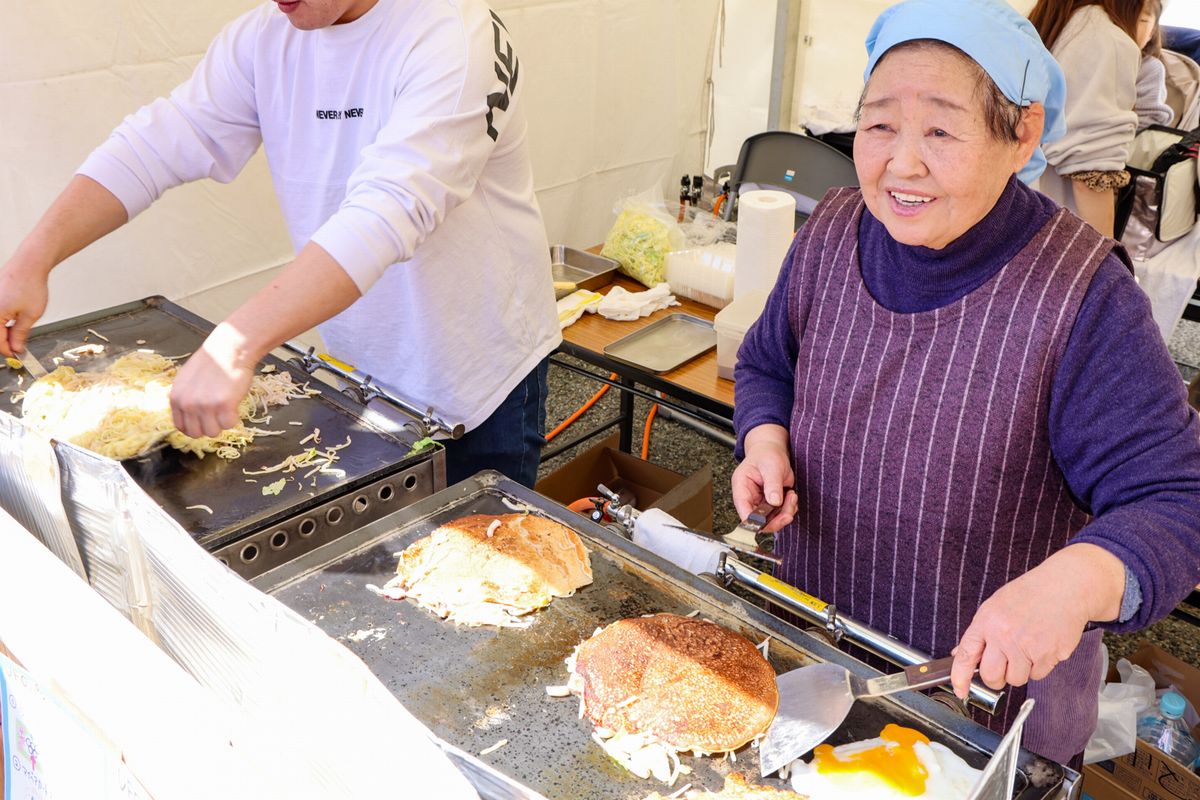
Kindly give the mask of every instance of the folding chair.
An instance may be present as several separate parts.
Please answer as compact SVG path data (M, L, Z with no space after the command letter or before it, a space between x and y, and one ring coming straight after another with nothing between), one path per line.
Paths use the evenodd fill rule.
M853 160L831 145L812 137L785 131L769 131L751 136L743 143L730 183L731 196L736 197L745 191L760 188L781 189L797 198L796 229L805 222L828 189L840 186L858 186L858 181ZM726 201L724 209L724 219L734 219L735 203Z

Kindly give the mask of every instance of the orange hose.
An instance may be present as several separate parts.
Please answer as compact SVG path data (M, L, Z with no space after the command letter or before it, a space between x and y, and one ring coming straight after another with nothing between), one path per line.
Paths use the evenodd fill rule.
M568 506L569 510L586 515L590 513L596 506L594 500L597 498L585 497L572 502Z
M610 386L606 384L599 389L586 403L568 417L545 436L547 442L553 439L576 421L588 410L609 390ZM618 377L617 373L610 373L609 380L616 380Z
M659 407L656 402L650 408L645 422L642 442L641 459L648 460L650 438L651 426Z
M721 194L716 200L714 204L712 213L714 217L718 217L720 214L720 210L727 198L727 194Z

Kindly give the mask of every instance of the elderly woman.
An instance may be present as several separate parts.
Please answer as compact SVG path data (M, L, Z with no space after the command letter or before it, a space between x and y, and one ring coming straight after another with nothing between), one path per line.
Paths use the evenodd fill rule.
M964 697L974 668L991 687L1012 686L997 717L979 719L999 731L1006 727L1026 693L1038 701L1024 735L1027 748L1064 763L1081 753L1095 723L1101 664L1101 629L1137 629L1168 613L1200 578L1200 427L1120 246L1017 179L1037 176L1043 137L1062 135L1063 76L1030 24L999 0L909 0L884 12L868 37L869 63L854 148L861 189L831 191L796 238L765 309L738 353L736 423L740 464L733 477L734 502L743 515L763 499L782 508L768 529L779 531L780 578L836 604L839 610L937 657L955 652L954 687Z

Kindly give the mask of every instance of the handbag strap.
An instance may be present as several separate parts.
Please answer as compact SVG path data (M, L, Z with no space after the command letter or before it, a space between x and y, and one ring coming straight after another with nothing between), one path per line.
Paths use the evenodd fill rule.
M1164 149L1154 161L1151 171L1158 173L1162 173L1175 164L1186 159L1197 159L1200 154L1200 127L1187 133L1177 142Z

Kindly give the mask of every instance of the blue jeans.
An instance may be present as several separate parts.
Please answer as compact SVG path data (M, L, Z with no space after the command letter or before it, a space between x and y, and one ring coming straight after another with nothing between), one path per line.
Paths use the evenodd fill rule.
M447 484L453 485L485 469L495 470L531 488L536 480L541 450L544 444L545 402L548 393L547 378L549 361L544 358L480 426L468 432L459 441L445 441Z

